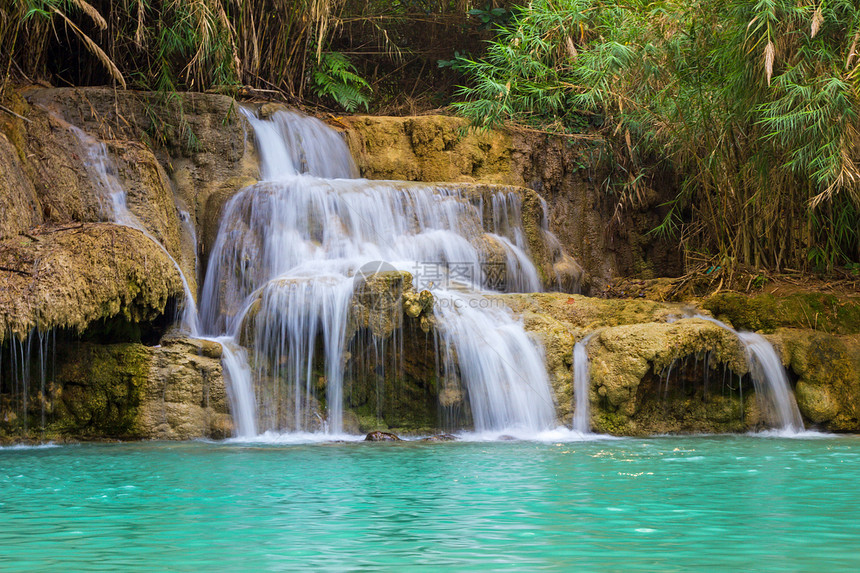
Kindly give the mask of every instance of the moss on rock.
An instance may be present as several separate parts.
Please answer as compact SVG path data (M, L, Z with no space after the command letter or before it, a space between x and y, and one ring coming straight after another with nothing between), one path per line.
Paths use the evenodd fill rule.
M796 393L798 407L805 418L829 431L860 431L860 335L832 335L811 330L779 329L773 337L774 342L783 348L783 360L798 379Z
M716 317L731 323L736 329L743 330L772 332L778 328L804 328L836 334L860 334L860 297L840 296L816 292L796 293L778 297L771 294L746 295L738 293L726 292L714 295L704 300L702 306L713 313Z
M0 132L0 239L11 237L26 231L42 222L41 206L32 183L25 173L15 149L4 134Z
M177 272L163 251L137 230L109 224L87 224L68 228L42 229L28 237L13 238L0 242L0 266L14 271L4 270L0 272L4 287L0 292L0 342L10 333L22 338L35 328L44 331L58 327L83 331L94 321L120 315L132 322L149 321L162 314L170 297L180 296L183 291Z
M54 343L47 348L48 354L30 357L34 362L29 365L30 377L26 384L13 383L6 371L0 381L0 442L22 440L117 439L189 439L205 437L223 438L231 435L232 427L220 361L207 355L220 352L220 345L206 341L177 338L166 339L160 347L148 347L138 343L99 344L53 335Z
M48 414L50 421L46 433L77 438L131 438L139 436L136 426L152 360L152 349L138 344L96 345L82 343L66 346L58 360L60 364L52 394L53 407Z
M522 183L512 174L510 161L511 153L510 135L499 132L481 132L469 129L466 121L458 117L444 116L384 117L355 116L343 118L341 124L347 126L347 140L362 177L374 179L392 179L414 181L480 181L496 183Z

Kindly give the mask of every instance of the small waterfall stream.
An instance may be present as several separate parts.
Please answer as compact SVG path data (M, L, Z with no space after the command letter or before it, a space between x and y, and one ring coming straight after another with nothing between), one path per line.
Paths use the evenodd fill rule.
M590 367L587 349L588 343L596 333L591 333L581 340L575 343L573 351L573 379L575 404L572 429L583 434L590 434L590 402L589 398L590 384Z
M739 332L723 322L708 316L696 315L695 317L711 322L735 334L743 345L749 369L750 376L753 381L757 398L763 409L768 422L778 429L790 433L798 433L804 430L802 419L784 367L773 346L761 335L751 332Z
M108 201L102 208L115 224L139 230L166 255L178 272L183 287L185 298L181 319L183 325L193 337L198 337L200 332L197 307L195 296L180 265L159 240L152 235L138 218L128 208L126 191L118 180L116 167L109 154L106 145L74 126L67 125L82 143L87 155L86 167L91 179Z
M322 397L314 394L319 376L325 379L324 430L336 434L343 431L345 339L349 327L350 307L358 280L368 264L411 272L416 292L426 288L434 294L439 371L443 385L462 385L467 396L475 431L519 430L536 433L554 426L554 407L542 352L507 308L483 294L501 290L540 291L538 273L528 256L521 224L519 198L500 194L492 198L494 232L485 232L482 209L460 189L423 184L355 179L356 169L344 141L321 121L287 112L276 112L269 121L247 114L257 139L263 181L241 191L226 204L209 261L201 295L201 321L204 332L221 340L228 336L237 349L242 339L253 357L251 367L231 359L223 361L233 388L239 436L269 431L313 431L320 426L314 407ZM504 280L493 282L490 264L504 266ZM256 412L256 427L251 425L244 413ZM313 368L321 356L324 373ZM385 347L385 340L373 340L375 348ZM502 253L500 262L487 254Z

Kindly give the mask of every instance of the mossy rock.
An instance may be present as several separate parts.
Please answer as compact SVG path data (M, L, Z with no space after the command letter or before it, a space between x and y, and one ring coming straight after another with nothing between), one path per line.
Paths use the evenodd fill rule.
M0 342L10 333L22 338L35 328L43 332L55 328L66 328L82 332L95 322L119 316L130 322L152 321L163 314L170 298L180 296L183 292L178 273L164 252L140 231L111 224L97 223L63 228L34 231L32 238L25 241L10 239L0 242L0 267L20 269L18 273L3 273L3 287L0 291Z
M797 378L796 395L798 406L805 419L829 431L860 431L860 335L840 336L809 330L781 329L772 338L783 347L784 361Z
M49 433L58 433L65 436L129 438L137 437L135 429L149 374L152 360L152 349L138 344L96 345L82 343L71 345L63 349L58 360L60 364L56 382L57 386L50 415Z
M832 397L829 389L825 386L816 386L806 382L801 381L796 386L795 393L798 405L803 415L814 423L823 423L828 422L836 417L839 412L839 406Z
M778 328L802 328L822 331L834 334L860 334L860 298L820 293L796 293L780 297L770 294L746 295L738 293L725 292L716 294L703 301L702 306L720 319L731 323L736 329L771 333Z

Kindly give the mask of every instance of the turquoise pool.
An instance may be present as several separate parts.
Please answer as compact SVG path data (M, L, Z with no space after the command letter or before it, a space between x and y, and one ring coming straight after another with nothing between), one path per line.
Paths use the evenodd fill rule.
M860 437L786 438L723 435L719 437L599 440L586 442L324 443L297 445L248 445L225 443L162 443L94 444L0 451L0 571L62 570L117 571L387 570L724 571L857 571L860 567Z

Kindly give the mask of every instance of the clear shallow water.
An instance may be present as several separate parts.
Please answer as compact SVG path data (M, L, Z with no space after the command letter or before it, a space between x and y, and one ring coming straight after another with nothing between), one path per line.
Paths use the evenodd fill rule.
M431 570L740 571L853 571L860 567L860 487L860 439L853 437L802 439L728 437L629 439L563 443L509 442L481 443L360 443L287 445L245 445L229 443L170 443L110 444L0 450L0 570L289 570Z

